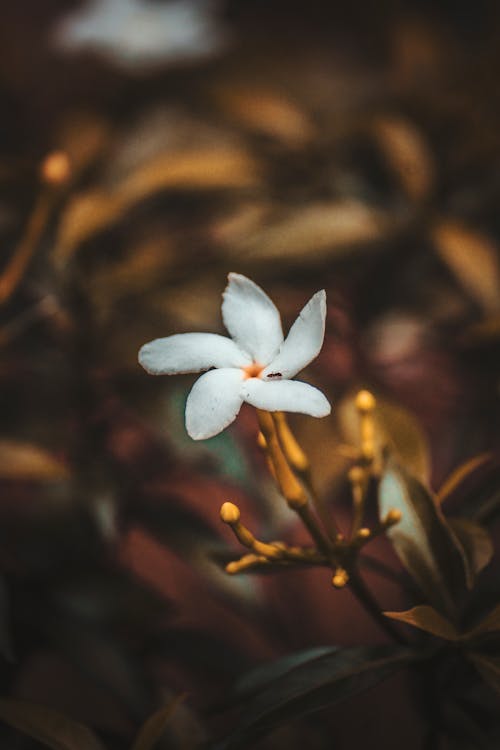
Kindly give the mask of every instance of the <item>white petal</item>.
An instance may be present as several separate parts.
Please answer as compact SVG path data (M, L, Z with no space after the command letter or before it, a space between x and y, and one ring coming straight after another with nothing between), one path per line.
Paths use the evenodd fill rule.
M303 413L316 417L325 417L331 412L331 406L322 392L309 384L298 381L286 380L270 382L255 378L251 378L244 382L241 392L245 401L258 408L269 411L279 411Z
M290 330L276 357L264 370L261 377L279 377L279 373L283 378L292 378L314 359L316 358L320 351L323 343L325 329L326 309L326 292L322 289L313 296L300 313Z
M243 367L251 363L251 359L229 338L215 334L197 333L185 333L157 339L145 344L139 351L139 363L151 374L157 375L164 374L178 374L203 371L213 367Z
M279 312L274 304L264 291L252 281L244 276L231 272L228 277L228 284L223 294L222 315L224 323L229 333L239 346L250 354L256 362L265 365L273 359L283 341L283 336Z
M186 405L186 428L189 435L195 440L207 439L219 433L232 423L236 417L242 404L241 385L243 378L243 374L241 370L229 368L212 370L202 375L195 383L189 394Z

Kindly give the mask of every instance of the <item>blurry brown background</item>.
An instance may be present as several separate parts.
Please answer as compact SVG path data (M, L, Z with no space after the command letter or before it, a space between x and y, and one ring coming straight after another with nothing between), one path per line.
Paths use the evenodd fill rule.
M111 749L126 747L141 721L171 696L188 691L163 747L190 747L225 728L215 711L230 696L232 680L252 665L290 651L317 645L383 642L383 638L347 592L332 592L327 571L229 579L219 564L231 556L232 541L217 519L221 501L233 499L264 538L298 538L293 519L280 511L254 443L256 424L247 409L229 431L201 445L188 440L183 425L183 406L192 378L149 378L136 363L138 347L154 337L192 330L221 332L220 297L229 270L247 274L273 296L288 326L312 292L325 287L329 304L325 349L305 375L324 389L334 404L334 418L318 422L299 416L293 423L310 451L323 492L342 510L346 492L338 443L352 440L352 393L362 385L378 394L382 418L399 448L437 487L457 464L478 453L498 449L500 309L500 113L499 109L500 9L497 2L335 2L102 0L88 3L20 1L0 4L0 274L15 265L33 211L46 190L38 165L53 149L67 152L73 169L68 183L57 189L25 268L1 307L0 562L3 578L2 693L49 705L93 726ZM410 677L403 674L363 697L282 734L262 747L348 747L421 748L427 731ZM373 574L373 588L386 610L408 605L398 589ZM2 748L39 747L4 726ZM484 574L483 593L487 599L498 587L495 571ZM382 544L373 553L398 566L390 550Z

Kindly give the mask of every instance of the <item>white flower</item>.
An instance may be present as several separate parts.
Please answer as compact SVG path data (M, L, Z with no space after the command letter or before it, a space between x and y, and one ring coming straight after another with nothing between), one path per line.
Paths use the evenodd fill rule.
M317 292L305 306L284 340L279 312L274 304L262 289L249 279L239 274L230 273L227 286L223 294L222 315L225 326L232 338L210 333L185 333L154 340L144 345L139 352L139 363L153 375L190 373L209 370L196 381L188 397L186 405L186 426L188 434L195 440L206 439L219 433L233 422L244 401L262 410L305 413L315 417L325 417L332 411L328 400L316 387L291 379L318 355L323 344L326 312L326 294L324 290Z

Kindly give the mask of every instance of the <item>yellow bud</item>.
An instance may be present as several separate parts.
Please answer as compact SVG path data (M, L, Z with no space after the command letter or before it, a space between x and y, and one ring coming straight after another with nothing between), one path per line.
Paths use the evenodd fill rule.
M364 470L360 466L355 466L350 469L348 476L349 479L352 484L360 484L363 482L365 474Z
M238 507L234 504L230 502L225 502L222 506L220 510L220 516L222 521L227 524L231 525L237 523L240 519L240 511Z
M230 562L227 564L225 569L228 574L234 574L238 572L239 568L238 561L232 561L234 562Z
M387 514L384 523L389 525L393 525L399 522L402 518L402 514L400 510L396 509L391 509Z
M43 161L41 165L40 171L42 179L47 183L55 186L60 185L67 181L70 175L71 167L67 154L62 151L55 151L48 154Z
M366 528L367 527L363 527L361 528L360 528L357 534L359 538L363 539L367 539L370 537L371 533L370 529Z
M259 431L257 439L257 443L259 447L264 451L267 447L267 443L265 438L263 434Z
M357 395L355 401L355 405L357 410L363 413L369 412L373 411L376 405L376 401L374 396L370 392L366 390L361 390Z
M335 573L332 579L332 585L338 589L343 588L347 584L349 580L349 576L346 570L342 568L338 568Z

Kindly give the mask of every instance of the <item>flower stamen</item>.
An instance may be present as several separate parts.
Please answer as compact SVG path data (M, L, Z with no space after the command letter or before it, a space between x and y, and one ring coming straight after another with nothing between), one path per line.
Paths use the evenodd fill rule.
M261 373L265 367L257 362L252 362L251 364L243 368L244 376L244 380L252 378L259 378Z

